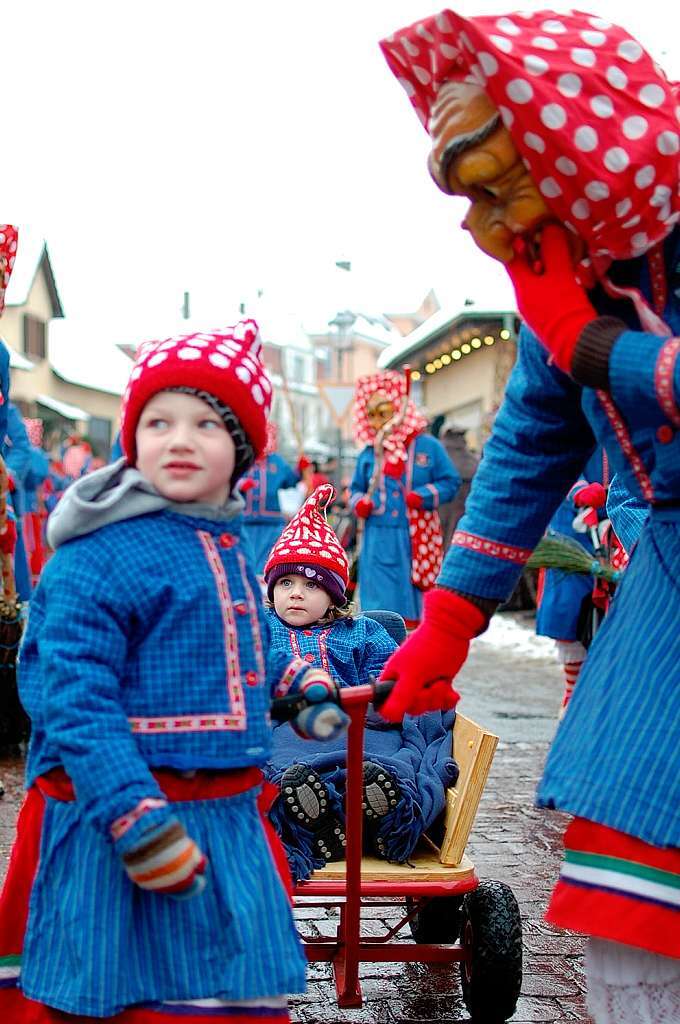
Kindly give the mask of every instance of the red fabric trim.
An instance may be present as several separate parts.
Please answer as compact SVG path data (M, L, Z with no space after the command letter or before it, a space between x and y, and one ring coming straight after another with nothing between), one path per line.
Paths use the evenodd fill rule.
M662 955L680 958L680 938L679 915L677 911L640 902L621 894L608 893L600 890L584 888L561 879L555 887L545 917L546 921L561 928L645 949Z
M185 1014L169 1013L152 1009L132 1008L105 1019L108 1024L207 1024L211 1021L221 1021L225 1024L289 1024L290 1016L286 1010L264 1013L235 1012L226 1010L212 1014ZM85 1018L64 1013L28 999L18 988L0 989L0 1019L12 1024L85 1024L85 1020L94 1022L100 1018Z
M492 540L465 532L457 530L453 535L451 546L460 546L494 558L522 565L526 562L532 553L531 549L527 549Z
M221 798L236 795L260 785L263 777L260 769L256 767L220 772L199 771L194 777L183 777L168 769L159 769L152 772L162 791L170 802L179 802ZM37 779L35 785L45 795L58 800L69 802L75 799L73 784L63 768L56 768Z
M622 416L608 393L603 390L597 390L596 394L615 433L617 440L635 475L645 500L650 501L654 500L654 490L651 480L641 459L633 444Z
M0 955L21 955L27 920L30 894L38 866L40 842L45 805L44 798L37 788L31 787L24 799L18 815L15 839L11 852L6 876L0 897ZM14 1015L2 1013L4 991L0 989L0 1020L14 1022Z
M667 279L664 256L663 255L663 245L659 244L651 249L647 252L647 257L652 288L652 297L654 308L657 314L662 315L665 309L667 298Z
M575 818L566 829L563 840L565 848L575 851L597 853L627 859L654 868L675 873L680 875L680 849L657 847L619 831L581 818Z
M680 958L680 915L678 911L648 903L623 894L583 887L561 878L556 885L545 917L546 921L559 927L649 950L664 955ZM568 827L564 836L564 847L575 851L597 853L626 859L648 866L680 874L680 850L658 848L616 830L577 817Z
M676 427L680 428L680 410L675 400L674 389L674 376L675 366L680 350L680 338L676 337L668 340L661 348L655 366L655 388L660 407L666 416Z

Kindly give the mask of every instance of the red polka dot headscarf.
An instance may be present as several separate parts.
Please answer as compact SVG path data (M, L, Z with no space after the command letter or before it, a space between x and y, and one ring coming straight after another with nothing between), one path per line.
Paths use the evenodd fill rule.
M325 510L336 495L332 484L323 484L316 488L289 523L272 549L265 565L264 574L270 600L272 600L275 581L285 575L300 575L324 588L336 605L345 604L345 592L349 578L349 565L346 553L325 517Z
M492 100L542 195L558 219L585 240L590 255L601 271L612 261L640 255L665 237L680 218L680 87L670 82L638 42L624 30L600 18L575 11L562 15L550 11L467 18L447 10L392 35L380 44L389 65L405 89L422 123L428 128L432 105L442 86L452 79L477 83Z
M407 402L406 412L402 421L385 435L383 444L385 461L401 469L405 468L407 457L406 446L413 437L427 429L427 420L423 414L418 411L412 400L406 397L406 377L395 370L386 370L357 378L356 384L353 409L354 435L357 442L373 445L376 437L376 431L369 421L367 411L370 398L378 391L385 392L386 398L394 404L396 420L400 419L403 400Z
M261 359L261 344L257 324L250 318L233 326L213 332L187 334L143 343L140 347L123 399L121 423L121 443L128 462L134 463L136 458L135 433L142 410L151 397L161 391L176 388L188 388L205 392L233 411L258 457L263 453L267 438L266 422L271 403L272 387Z
M4 310L5 300L5 294L10 278L16 257L18 238L18 231L13 225L5 224L0 224L0 316Z

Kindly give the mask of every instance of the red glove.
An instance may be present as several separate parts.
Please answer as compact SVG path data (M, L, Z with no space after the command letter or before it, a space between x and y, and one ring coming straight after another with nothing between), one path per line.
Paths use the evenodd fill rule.
M13 474L8 470L7 473L8 489L9 493L14 493L16 489L15 478L14 480Z
M17 532L14 520L8 519L4 530L0 535L0 553L7 555L12 555L15 549L17 538Z
M452 680L466 660L470 640L486 629L488 617L477 607L460 595L443 588L435 588L424 595L424 618L416 630L388 660L381 675L380 679L396 679L397 683L390 696L380 710L380 714L389 721L400 722L406 712L417 715L431 710L453 708L460 696L453 688Z
M603 508L606 504L606 491L601 483L595 482L583 486L572 494L572 498L573 502L576 507L590 507L596 509Z
M296 466L297 472L301 475L308 469L312 466L312 462L308 459L306 455L301 455L298 461Z
M243 493L246 493L251 490L256 486L256 481L251 477L244 477L239 481L237 486L239 491Z
M358 500L355 506L355 512L357 516L364 519L368 518L371 514L374 508L374 502L369 498L364 496Z
M409 509L421 509L423 506L423 499L421 495L414 491L411 491L406 494L405 501Z
M563 371L570 372L574 350L583 328L598 316L581 285L577 282L565 229L555 224L547 224L543 231L541 242L541 250L543 269L536 272L529 264L524 241L519 236L515 240L515 257L506 267L514 287L519 313L550 353L555 364Z

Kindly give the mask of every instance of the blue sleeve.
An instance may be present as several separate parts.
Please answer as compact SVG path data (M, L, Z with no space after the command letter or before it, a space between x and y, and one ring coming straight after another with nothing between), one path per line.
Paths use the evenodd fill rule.
M365 637L360 664L358 668L361 683L367 683L370 676L378 678L387 660L397 647L396 643L381 624L369 617L363 617L361 621L365 624Z
M286 489L295 487L300 480L300 475L296 472L279 456L276 457L279 464L280 473L280 477L278 485L278 489Z
M135 741L123 706L121 689L128 653L128 638L133 630L134 606L140 595L130 593L129 582L119 578L114 557L93 558L92 547L75 540L57 551L43 573L38 604L42 613L30 619L20 658L19 680L22 699L29 709L37 703L48 743L55 748L73 784L85 821L109 839L112 822L137 807L144 798L165 799ZM152 821L146 814L125 835L126 849ZM154 821L169 815L169 811L152 811Z
M614 531L628 555L631 552L649 515L649 505L631 494L626 488L618 473L613 477L608 491L606 509Z
M120 436L120 432L118 432L113 443L112 450L111 448L110 462L114 462L123 456L123 453Z
M483 597L504 600L510 596L524 565L554 513L595 448L595 440L581 405L581 387L548 362L543 347L525 327L520 334L517 361L509 378L505 398L487 442L466 503L466 511L457 528L438 581L440 585Z
M10 402L8 410L8 418L6 435L10 443L6 447L5 459L7 466L20 486L22 485L30 467L31 455L31 446L23 419L18 409Z
M423 509L428 510L438 509L439 505L452 500L460 487L461 479L442 444L435 438L425 434L415 442L417 446L423 446L432 459L431 482L413 489L423 498Z
M373 468L373 452L370 447L366 447L360 454L357 461L351 483L351 504L353 508L359 499L365 495L368 489Z
M625 330L615 341L609 358L609 391L615 404L627 421L642 427L657 428L670 422L677 426L680 422L680 338L665 338L639 331Z

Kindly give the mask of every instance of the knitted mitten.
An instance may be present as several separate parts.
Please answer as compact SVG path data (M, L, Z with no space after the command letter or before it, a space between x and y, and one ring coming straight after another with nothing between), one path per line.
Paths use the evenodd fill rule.
M345 731L349 723L349 718L339 705L330 699L336 694L337 688L332 679L322 669L310 668L298 684L294 684L289 692L299 691L309 703L291 722L294 731L304 738L322 740L333 740Z
M133 882L144 889L182 899L191 897L201 892L207 882L203 876L207 865L206 858L194 841L190 838L177 818L173 817L166 822L147 831L139 843L123 855L123 861L126 872Z

